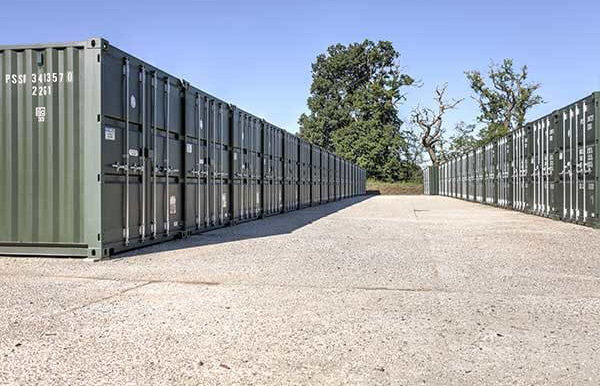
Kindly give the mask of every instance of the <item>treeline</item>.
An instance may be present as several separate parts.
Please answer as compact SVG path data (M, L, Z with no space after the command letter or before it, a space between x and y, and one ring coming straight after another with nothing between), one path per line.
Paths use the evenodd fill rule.
M476 71L467 71L465 75L473 92L472 97L479 103L480 113L471 123L461 122L449 130L445 125L444 118L448 111L459 108L463 99L450 99L446 98L447 84L436 87L433 106L416 106L412 111L409 122L405 123L399 117L398 107L406 101L405 88L420 86L413 77L403 72L399 62L400 55L389 41L366 41L346 45L338 44L329 47L326 53L319 55L312 67L312 83L308 100L309 113L299 117L300 137L336 153L356 163L367 170L369 178L391 182L419 179L425 153L433 164L438 164L451 155L502 136L524 122L527 110L543 101L537 92L541 84L528 82L527 66L515 70L512 60L506 59L499 65L491 64L486 74Z

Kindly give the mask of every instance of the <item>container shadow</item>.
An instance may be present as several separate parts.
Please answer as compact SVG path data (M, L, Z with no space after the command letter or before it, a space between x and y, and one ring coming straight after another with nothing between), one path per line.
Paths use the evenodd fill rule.
M118 260L155 253L193 248L204 246L279 235L288 234L313 222L371 198L374 195L363 195L342 200L280 214L221 228L201 233L182 239L173 240L129 251L114 255L110 260Z

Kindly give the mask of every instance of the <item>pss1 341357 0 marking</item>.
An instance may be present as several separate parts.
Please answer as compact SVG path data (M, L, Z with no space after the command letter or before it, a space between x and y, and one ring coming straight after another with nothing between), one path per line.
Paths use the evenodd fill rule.
M28 84L30 82L32 86L32 96L43 96L52 95L52 84L69 83L73 83L73 74L72 70L67 72L52 72L24 74L5 74L5 84L20 85Z

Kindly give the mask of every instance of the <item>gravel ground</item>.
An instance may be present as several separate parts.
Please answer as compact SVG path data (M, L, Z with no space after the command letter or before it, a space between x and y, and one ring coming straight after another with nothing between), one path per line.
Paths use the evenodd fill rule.
M279 385L522 384L600 384L600 231L448 198L420 196L378 196L356 198L261 220L149 248L100 263L74 259L0 258L0 384L118 385L125 384Z

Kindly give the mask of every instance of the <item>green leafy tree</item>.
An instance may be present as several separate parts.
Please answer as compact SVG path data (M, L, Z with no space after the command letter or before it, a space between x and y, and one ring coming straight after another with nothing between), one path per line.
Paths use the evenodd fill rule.
M403 150L401 156L401 161L403 164L403 170L407 176L403 180L413 181L422 180L422 169L421 167L424 163L424 152L421 143L421 139L417 133L411 128L403 130L403 136L405 139L406 145Z
M477 120L485 125L478 133L482 144L501 137L518 127L524 124L527 111L532 107L545 102L536 92L542 86L538 83L528 82L528 67L524 66L515 70L512 59L505 59L500 65L490 64L486 80L479 71L466 71L466 76L475 95L474 99L478 102L481 112Z
M312 85L308 100L309 114L302 114L299 120L300 136L310 142L316 144L352 161L367 170L369 177L389 181L396 181L403 178L401 157L407 146L401 131L402 122L398 116L398 106L405 98L401 91L403 87L414 84L414 80L402 72L399 63L399 54L394 48L391 42L385 41L374 42L367 40L360 43L354 43L347 45L337 44L329 47L326 53L319 55L312 67Z
M466 152L476 147L480 144L480 140L473 134L477 125L471 124L467 124L464 122L458 122L455 127L453 133L449 138L447 151L445 153L446 158L464 154Z

